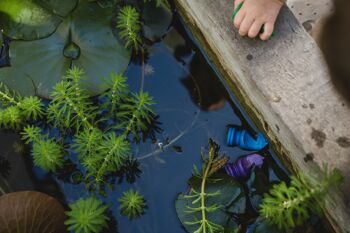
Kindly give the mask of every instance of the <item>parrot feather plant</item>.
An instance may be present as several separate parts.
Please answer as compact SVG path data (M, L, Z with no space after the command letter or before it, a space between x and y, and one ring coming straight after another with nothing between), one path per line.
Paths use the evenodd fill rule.
M85 171L85 179L87 186L99 189L106 182L108 175L115 174L125 169L127 162L132 159L131 152L132 141L139 142L154 122L156 115L152 108L155 103L152 98L146 92L134 93L130 92L124 76L111 73L108 83L108 90L101 94L98 98L89 96L88 91L84 89L83 84L85 77L84 71L77 67L71 67L62 81L55 85L51 94L52 100L45 105L39 97L34 96L24 97L10 90L4 84L0 84L0 101L2 108L0 112L0 123L1 127L18 131L22 131L22 139L32 147L31 153L35 165L48 172L54 172L64 167L65 160L69 155L68 151L73 151L78 155L78 159ZM53 129L59 129L58 136L49 132Z
M262 203L260 206L260 215L269 223L275 225L281 229L284 230L292 229L303 224L303 223L309 219L312 214L321 214L321 205L324 201L324 198L331 189L339 186L342 182L343 178L340 171L338 169L330 170L325 166L321 173L323 178L321 182L315 184L303 175L299 175L299 177L292 176L291 181L289 186L284 182L274 185L271 191L264 196Z

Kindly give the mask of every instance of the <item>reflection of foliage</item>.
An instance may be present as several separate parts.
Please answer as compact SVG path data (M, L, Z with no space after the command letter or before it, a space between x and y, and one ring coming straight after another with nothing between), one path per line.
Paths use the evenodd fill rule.
M108 206L103 204L103 202L94 197L90 197L86 199L80 199L69 206L71 210L66 213L68 220L64 223L68 226L68 230L73 231L79 233L99 233L107 226L107 222L108 218L106 213Z
M11 165L9 161L5 158L1 156L0 157L0 175L4 177L5 178L6 178L10 175Z
M118 15L117 23L117 27L120 31L119 34L121 38L125 41L125 47L128 48L132 48L137 52L142 42L141 43L140 33L141 29L140 16L138 12L134 7L128 5L121 9Z
M122 215L126 216L130 219L133 219L143 215L146 207L146 202L143 196L138 192L133 190L129 190L129 191L124 192L122 197L119 200L120 206L119 208Z
M22 142L15 141L12 145L12 147L15 153L20 154L22 154L25 150L25 148Z
M122 182L122 181L125 176L126 181L130 183L134 183L136 180L136 178L140 177L141 171L139 167L140 165L138 160L131 157L129 157L125 162L121 168L121 169L118 170L117 175L119 178L119 183Z
M288 186L283 182L273 187L269 194L266 194L261 205L260 213L267 221L277 226L281 229L288 229L293 228L302 224L309 219L310 215L315 212L319 214L320 208L319 204L322 203L323 197L326 195L330 188L339 186L342 181L342 177L340 171L336 169L329 171L326 167L323 172L324 179L319 183L315 185L310 182L304 175L299 178L292 176L290 186Z

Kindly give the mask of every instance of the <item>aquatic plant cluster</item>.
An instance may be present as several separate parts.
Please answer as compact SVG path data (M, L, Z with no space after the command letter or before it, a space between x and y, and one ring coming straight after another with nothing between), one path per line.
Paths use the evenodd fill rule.
M24 142L30 146L34 165L49 173L63 172L68 164L77 163L82 167L79 178L85 184L86 190L90 191L90 197L80 199L69 205L70 211L66 212L68 219L65 223L68 229L78 233L101 232L108 224L108 206L99 199L99 195L104 195L106 186L110 187L116 176L125 177L128 182L133 183L140 173L139 163L133 156L131 150L133 143L154 135L156 114L152 108L155 103L152 97L144 91L131 93L126 82L127 78L122 75L131 58L131 53L145 52L143 32L144 21L150 20L143 17L143 8L148 5L147 12L169 12L164 6L170 6L166 0L128 1L104 0L66 0L47 3L42 2L23 4L16 1L8 1L0 4L0 15L9 15L13 16L0 21L2 47L1 52L1 61L6 58L1 66L6 68L0 70L0 128L19 132ZM26 46L30 47L30 55L34 57L37 50L33 48L38 44L43 51L48 44L50 48L46 54L50 57L51 48L62 42L64 49L58 53L64 55L60 61L55 63L49 73L40 64L40 69L31 68L25 73L32 78L22 79L21 69L35 59L27 59L25 64L20 65ZM146 201L138 191L131 189L123 194L119 201L121 214L131 219L137 218L143 215L147 206ZM30 25L41 25L28 28L26 22L27 18L21 18L19 24L16 20L21 10L32 14ZM147 27L150 32L161 34L168 27L171 17L171 12L159 31L159 24L155 25L157 32L151 32L153 26ZM108 78L97 79L91 75L96 75L95 70L106 72L113 71ZM63 41L59 41L62 36L62 28L70 34ZM57 81L62 71L69 67L61 81ZM10 64L9 45L11 40L12 55ZM115 23L112 19L114 9L117 11ZM20 85L29 80L28 85ZM85 47L82 41L90 44ZM41 72L32 74L32 70ZM111 21L114 26L110 28ZM65 30L68 24L69 30ZM41 52L38 57L42 57Z
M196 233L235 232L240 228L242 228L241 224L245 222L244 217L237 212L240 208L242 196L250 195L250 188L245 185L249 181L252 174L263 169L265 157L257 153L239 157L234 163L228 163L229 158L225 155L219 153L219 147L214 141L210 139L207 155L201 154L203 165L201 171L195 166L193 171L193 175L188 182L190 188L188 192L178 195L176 202L176 208L178 216L183 225L187 231ZM320 182L312 181L302 174L298 176L292 176L289 184L283 181L270 187L265 187L260 201L255 203L244 201L251 205L255 205L257 212L255 216L256 223L254 232L261 232L256 226L266 230L262 232L285 232L304 224L313 216L322 214L321 209L324 202L324 197L332 190L337 188L341 185L343 177L338 169L329 170L326 165L316 173L322 178ZM266 145L260 147L256 145L263 145L260 141L261 136L255 138L246 131L244 132L238 126L235 130L240 132L235 140L243 142L250 142L251 146L244 144L245 149L255 150L257 148L263 149ZM254 176L253 184L262 178ZM246 135L250 140L243 140L242 135ZM234 127L230 126L231 132ZM229 136L232 136L229 130Z
M74 151L84 169L84 180L89 189L100 190L108 179L107 175L118 172L127 161L132 159L131 150L131 141L140 141L142 136L152 125L155 115L151 107L155 102L146 92L134 93L129 93L126 78L121 75L111 74L108 82L111 87L97 98L91 98L83 87L84 71L76 67L74 67L68 71L64 80L56 84L51 94L52 100L47 103L37 97L23 97L19 94L11 91L2 83L0 92L1 103L4 108L0 110L0 121L3 128L20 131L24 141L32 146L33 164L48 172L54 172L63 167L69 156L68 150ZM135 199L135 195L130 195L122 199L124 207L130 201L132 209L122 207L124 213L131 218L141 215L145 206L144 202L138 203ZM91 199L78 201L68 216L74 216L78 213L84 215L84 209L94 208L98 209L97 214L105 212ZM72 228L77 228L86 222L77 222ZM58 136L51 133L55 129L59 129ZM85 207L80 210L74 210L81 207ZM72 138L68 144L68 138ZM72 220L66 223L71 224ZM143 198L138 196L138 200Z

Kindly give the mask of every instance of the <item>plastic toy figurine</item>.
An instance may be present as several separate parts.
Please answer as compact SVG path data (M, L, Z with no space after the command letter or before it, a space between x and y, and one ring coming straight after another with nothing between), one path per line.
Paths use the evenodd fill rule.
M236 146L240 148L245 150L256 151L262 150L264 148L268 145L267 141L261 133L257 133L254 138L248 131L239 126L229 125L228 127L227 125L226 143L227 145L232 147Z

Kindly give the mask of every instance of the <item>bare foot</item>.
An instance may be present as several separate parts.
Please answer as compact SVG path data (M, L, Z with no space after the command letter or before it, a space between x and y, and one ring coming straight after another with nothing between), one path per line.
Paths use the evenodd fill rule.
M286 0L235 0L235 10L240 3L244 2L243 7L239 10L234 19L234 26L238 29L241 36L245 36L247 35L251 38L255 38L259 33L263 25L264 27L264 32L260 34L261 40L268 40L272 34L274 29L274 25L281 8Z

